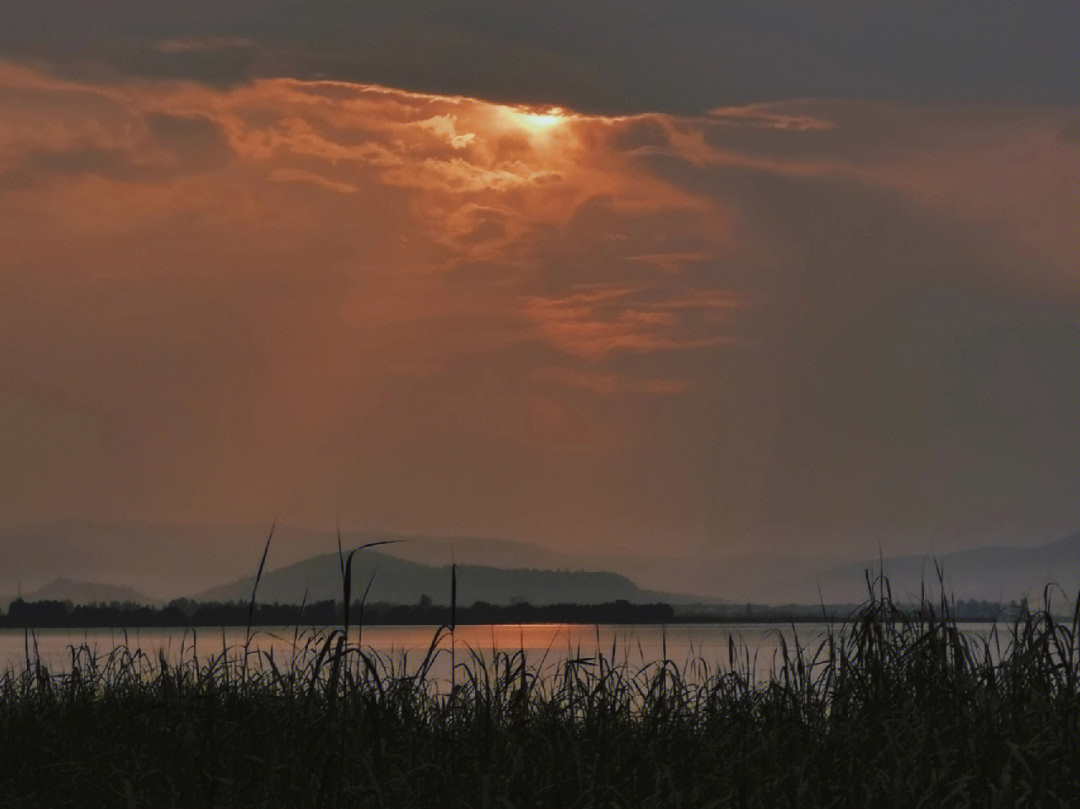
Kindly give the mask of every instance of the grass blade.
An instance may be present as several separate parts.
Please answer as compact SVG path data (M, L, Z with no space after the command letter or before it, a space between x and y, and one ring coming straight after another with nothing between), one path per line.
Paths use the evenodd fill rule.
M246 630L246 639L250 640L252 622L256 599L257 589L264 569L269 547L276 527L276 518L271 527L265 543L253 586L251 598L249 605Z

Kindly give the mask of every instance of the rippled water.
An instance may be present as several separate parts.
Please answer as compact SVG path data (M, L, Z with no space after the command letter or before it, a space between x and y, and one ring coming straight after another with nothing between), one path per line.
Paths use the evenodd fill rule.
M475 654L489 661L494 652L523 652L529 665L549 671L572 659L592 659L601 653L607 660L634 670L668 659L690 674L731 667L733 653L739 670L750 670L758 680L767 679L780 657L783 643L792 648L796 642L814 650L824 637L827 629L825 624L704 624L661 626L546 624L515 625L459 626L452 637L440 636L436 649L440 650L430 674L437 679L449 677L451 642L458 663L470 660ZM224 652L235 659L244 653L245 629L241 627L182 629L166 628L116 629L78 629L0 630L0 669L22 670L28 661L39 660L53 673L71 668L73 647L86 647L101 660L120 647L143 654L155 662L162 656L171 663L196 658L203 662ZM437 631L437 626L376 626L352 631L349 640L386 661L398 673L414 673L429 650ZM270 655L278 666L287 664L303 652L311 638L326 630L279 627L254 629L248 647L252 664L264 664ZM986 624L966 624L964 632L984 636L991 628Z

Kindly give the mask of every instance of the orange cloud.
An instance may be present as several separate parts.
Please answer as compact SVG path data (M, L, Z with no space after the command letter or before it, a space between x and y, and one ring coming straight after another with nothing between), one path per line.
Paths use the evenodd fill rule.
M64 487L21 486L0 504L19 519L89 511L150 519L256 520L280 510L317 523L328 514L404 529L646 541L654 528L704 538L735 524L748 536L766 513L826 523L846 506L833 495L858 467L880 471L856 480L865 512L902 476L950 442L932 428L938 361L964 330L1038 314L1054 299L1054 317L1070 315L1080 249L1067 215L1077 207L1079 153L1067 134L1075 117L1060 111L971 111L813 101L720 110L707 115L602 117L340 82L263 79L221 90L188 82L132 80L103 87L59 80L23 67L0 65L0 406L28 431L6 460L8 480L23 466Z

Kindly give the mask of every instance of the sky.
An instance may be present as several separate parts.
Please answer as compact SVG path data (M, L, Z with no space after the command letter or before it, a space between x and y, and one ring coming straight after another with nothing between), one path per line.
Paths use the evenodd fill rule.
M74 518L165 523L268 523L515 538L566 550L690 554L859 554L1045 542L1080 528L1080 7L1067 3L405 2L69 3L5 0L0 26L0 523Z

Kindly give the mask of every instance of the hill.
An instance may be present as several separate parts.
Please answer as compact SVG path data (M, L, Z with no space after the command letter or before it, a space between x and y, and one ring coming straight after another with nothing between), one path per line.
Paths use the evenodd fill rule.
M61 577L43 587L20 594L25 601L67 601L73 604L104 604L116 602L146 604L152 601L146 595L131 588L107 584L79 581ZM15 597L4 598L4 604L10 603Z
M643 590L625 577L613 573L509 568L465 564L457 567L458 602L466 606L480 600L500 605L522 600L538 605L570 602L588 604L625 600L640 603L658 600L662 595ZM368 602L415 603L427 595L436 605L449 603L450 566L433 566L402 560L381 552L361 551L353 561L353 592L358 598L371 581ZM307 602L341 598L341 576L338 554L325 554L264 573L257 594L259 603L299 603L306 596ZM231 601L250 598L255 577L245 577L225 585L200 592L193 597L198 600Z
M455 560L462 569L477 567L472 584L479 589L472 599L487 599L480 592L492 591L507 598L540 592L589 590L593 582L608 581L596 591L626 598L630 581L638 588L627 600L666 601L671 604L731 602L776 604L860 601L866 594L864 570L877 568L880 560L768 554L724 555L717 549L702 548L696 554L567 552L535 544L495 538L416 536L377 531L354 531L341 534L346 548L377 540L400 539L401 543L379 548L376 557L384 560L372 594L392 600L428 593L433 599L445 592L448 565ZM249 580L258 564L269 526L170 526L69 520L0 529L0 593L29 595L50 588L56 579L121 582L156 602L230 587ZM1080 534L1041 545L983 547L937 555L950 592L963 599L1004 600L1040 594L1045 583L1054 581L1073 593L1080 585ZM325 552L336 572L336 532L278 525L269 553L268 569L282 569L310 561L318 552ZM922 582L935 583L934 554L887 555L883 563L897 595L917 594ZM572 579L569 574L538 584L540 574L561 571L593 571L592 578ZM393 586L383 590L393 561L420 566L402 569ZM514 578L499 572L504 587L486 584L495 574L478 570L522 571Z
M0 527L0 556L6 561L0 572L0 594L43 587L58 577L74 580L120 581L161 602L248 578L256 569L270 525L167 525L60 520L46 523ZM574 570L616 573L643 587L668 592L664 599L674 603L711 600L710 575L697 575L684 586L682 576L704 570L699 566L665 558L618 554L586 555L563 552L535 544L503 539L460 536L438 537L374 531L343 531L342 544L347 548L378 540L404 540L380 549L386 556L427 566L444 567L455 561L460 565L540 571ZM337 545L336 531L278 525L275 531L267 562L273 569L305 561L321 550L332 554ZM670 591L703 594L683 597Z
M1056 541L1031 547L988 546L938 555L924 554L887 557L882 560L843 565L824 570L816 578L827 600L854 600L866 596L865 573L867 569L884 571L897 598L918 594L924 581L929 591L937 590L936 564L943 571L946 592L958 598L1007 602L1022 597L1041 598L1044 587L1052 582L1064 589L1069 598L1075 598L1080 587L1080 533Z

